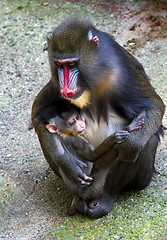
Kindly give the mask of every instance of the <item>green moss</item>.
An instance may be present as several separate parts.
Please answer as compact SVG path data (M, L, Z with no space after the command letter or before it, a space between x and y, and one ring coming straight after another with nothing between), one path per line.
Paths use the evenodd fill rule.
M48 239L114 239L139 239L143 240L150 239L166 239L166 231L167 219L166 196L161 196L160 198L158 191L151 193L151 189L147 189L141 193L125 194L115 203L111 212L109 215L97 220L94 220L78 215L71 217L66 217L61 221L56 222L56 226L52 227L45 235Z

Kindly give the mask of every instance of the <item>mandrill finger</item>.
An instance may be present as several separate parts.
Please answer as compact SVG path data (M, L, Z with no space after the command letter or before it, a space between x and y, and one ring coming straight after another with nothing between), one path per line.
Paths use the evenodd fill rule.
M121 144L119 143L121 143L128 137L129 133L128 131L122 131L115 133L115 134L117 141L117 143Z
M87 182L83 181L79 184L84 185L85 185L89 186L91 183L92 182Z
M85 176L84 180L85 179L87 181L93 181L93 178L91 177Z
M86 176L85 175L84 179L80 179L82 178L78 179L80 180L80 184L83 185L90 185L93 180L93 178Z

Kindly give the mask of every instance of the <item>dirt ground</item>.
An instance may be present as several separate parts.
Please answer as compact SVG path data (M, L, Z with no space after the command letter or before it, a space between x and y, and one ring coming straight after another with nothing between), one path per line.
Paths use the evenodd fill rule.
M145 190L138 192L125 193L116 201L110 214L95 221L79 215L70 216L69 213L72 197L60 179L53 174L44 158L36 135L34 130L28 132L28 125L30 118L33 100L42 87L47 83L50 77L47 54L41 50L46 42L46 36L66 17L73 12L88 17L100 29L111 33L119 43L127 49L142 63L151 79L154 87L167 105L167 1L124 0L114 1L89 1L43 0L37 1L25 0L21 1L3 0L0 3L0 25L1 29L0 44L0 73L1 77L0 84L0 132L1 136L0 151L0 224L0 239L119 239L166 239L167 229L167 135L162 140L156 155L156 173L150 186ZM167 114L164 115L163 124L167 126Z

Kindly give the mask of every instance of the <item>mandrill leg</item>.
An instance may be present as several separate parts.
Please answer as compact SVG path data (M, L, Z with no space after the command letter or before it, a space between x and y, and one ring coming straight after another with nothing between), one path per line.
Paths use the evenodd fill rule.
M118 196L117 194L115 195L114 196L107 193L104 193L101 197L101 198L93 200L89 203L88 214L91 218L96 219L102 217L106 215L111 211L113 203L116 199Z
M75 213L81 213L79 214L89 215L91 218L96 219L104 216L108 214L111 210L113 203L117 197L117 194L113 196L114 195L110 196L112 195L105 193L100 197L102 198L95 199L90 201L86 201L79 197L75 196L72 202L71 206Z

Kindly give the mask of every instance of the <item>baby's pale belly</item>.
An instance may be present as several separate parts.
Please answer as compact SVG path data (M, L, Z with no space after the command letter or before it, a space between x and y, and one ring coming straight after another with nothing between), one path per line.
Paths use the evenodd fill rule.
M84 135L85 139L95 148L101 144L106 138L116 132L116 131L125 130L125 120L119 117L115 114L109 113L108 124L107 123L104 119L101 119L99 123L99 125L97 121L92 121L91 119L87 119L87 122L86 131Z

